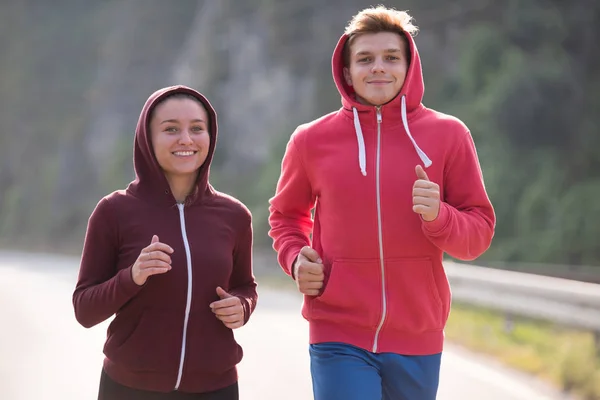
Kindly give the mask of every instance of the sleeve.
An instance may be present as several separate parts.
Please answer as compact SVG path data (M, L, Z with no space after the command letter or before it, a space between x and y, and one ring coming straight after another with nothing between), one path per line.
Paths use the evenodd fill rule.
M244 324L247 323L256 306L258 295L256 289L257 286L253 272L253 256L252 252L253 246L253 235L252 222L250 218L249 226L246 226L238 237L234 251L234 256L233 271L230 280L229 293L234 296L240 298L244 311Z
M444 200L440 205L440 211L438 217L430 222L422 220L422 228L424 232L433 243L443 251L460 260L473 260L485 252L490 246L494 233L496 220L494 210L485 189L483 177L474 143L471 135L468 130L453 156L445 168L443 189L444 193Z
M104 198L97 205L89 219L84 244L77 284L73 294L73 304L76 318L79 323L87 328L102 322L110 317L141 290L142 286L138 286L133 280L131 266L117 272L118 248L118 225L108 200Z
M301 249L305 246L310 246L310 237L313 227L311 211L315 204L315 197L304 165L296 143L296 136L293 134L287 145L282 163L281 174L278 181L275 195L270 199L269 214L269 235L273 240L273 247L277 253L279 264L286 273L293 277L293 264Z

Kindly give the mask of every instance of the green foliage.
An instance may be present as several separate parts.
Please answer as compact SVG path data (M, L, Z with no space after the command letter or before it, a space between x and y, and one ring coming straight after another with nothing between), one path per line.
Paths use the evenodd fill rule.
M459 304L454 304L445 332L448 340L479 352L489 354L509 366L535 375L561 389L580 395L582 399L596 400L600 398L600 389L597 378L600 374L600 361L592 333L565 330L548 323L523 319L513 319L508 330L506 316L499 313Z
M599 118L590 105L600 106L600 92L582 88L599 86L598 72L593 72L589 65L582 67L581 63L592 61L583 53L573 53L559 44L567 39L571 29L580 29L569 16L578 8L560 10L557 3L545 1L515 1L510 2L499 24L475 24L465 29L460 55L460 68L447 85L449 95L453 95L447 107L465 120L471 129L477 145L488 191L497 212L497 232L491 249L481 259L493 260L600 265L600 253L597 248L597 239L600 228L597 201L583 200L596 198L600 193L597 177L600 143L597 129ZM600 17L600 6L596 5L588 12ZM583 75L574 74L574 70L583 70Z

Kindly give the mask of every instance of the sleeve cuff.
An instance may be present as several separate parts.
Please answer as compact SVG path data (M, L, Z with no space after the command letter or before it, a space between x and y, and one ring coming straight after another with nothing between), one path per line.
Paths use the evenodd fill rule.
M303 246L299 246L301 247L293 247L289 249L286 257L285 258L286 265L285 266L288 270L290 275L295 281L296 277L294 275L294 265L297 258Z
M123 291L129 295L134 295L140 291L145 285L140 286L135 283L132 276L132 266L129 267L124 269L118 272L118 280L119 288Z
M244 320L243 324L245 325L249 320L251 313L250 309L249 302L244 296L238 295L237 296L241 302L244 314Z
M439 233L445 229L448 224L450 215L448 208L448 204L444 202L440 202L440 208L439 213L436 219L432 221L426 221L422 219L422 225L423 229L426 233L434 235Z

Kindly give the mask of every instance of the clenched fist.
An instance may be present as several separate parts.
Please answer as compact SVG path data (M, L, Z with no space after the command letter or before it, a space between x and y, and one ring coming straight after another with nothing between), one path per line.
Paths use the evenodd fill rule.
M425 171L421 165L417 165L415 169L417 178L413 186L413 211L416 213L421 215L422 219L429 222L435 220L439 214L440 206L440 192L438 184L430 181Z
M211 309L218 319L222 321L225 326L231 329L235 329L244 325L244 310L240 298L232 295L227 292L220 287L216 287L216 292L220 299L210 304Z
M149 276L157 274L162 274L168 272L171 268L171 261L170 254L172 254L174 250L166 244L160 242L158 236L154 235L151 240L151 244L143 249L137 259L132 268L132 278L135 283L140 286L144 285Z
M301 250L293 267L294 269L294 275L299 291L304 294L310 296L317 296L323 286L324 278L324 267L321 259L318 253L313 249L305 245Z

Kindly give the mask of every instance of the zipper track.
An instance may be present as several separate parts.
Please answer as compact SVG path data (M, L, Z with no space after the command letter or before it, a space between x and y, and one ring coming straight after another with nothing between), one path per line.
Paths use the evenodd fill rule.
M381 270L382 296L382 313L380 321L375 334L372 352L377 352L378 346L379 335L386 318L387 310L387 302L385 284L385 271L383 245L382 219L381 204L380 174L381 164L381 127L382 119L380 107L376 107L377 119L377 148L376 171L376 189L377 209L378 229L379 251Z
M182 237L183 239L186 256L188 277L187 296L185 313L184 322L182 344L179 368L177 379L174 390L178 390L182 379L183 369L185 358L187 335L187 330L191 306L192 288L192 274L191 253L186 230L184 212L184 204L178 204Z

